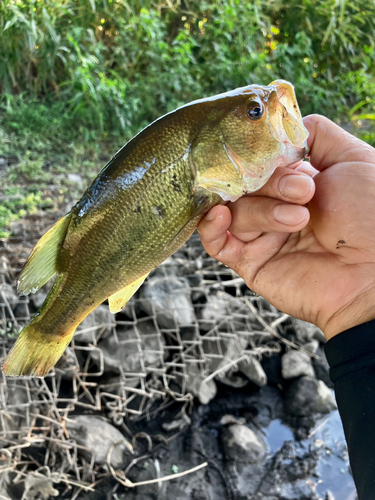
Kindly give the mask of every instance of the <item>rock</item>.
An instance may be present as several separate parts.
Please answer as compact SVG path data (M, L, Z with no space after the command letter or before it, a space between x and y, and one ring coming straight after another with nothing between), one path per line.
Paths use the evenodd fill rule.
M27 386L28 385L26 381L21 379L17 379L7 378L6 383L6 397L7 407L12 406L15 408L24 406L30 402L30 392Z
M0 448L7 447L7 446L11 440L15 438L16 434L14 433L19 429L20 425L19 422L20 418L18 417L15 418L11 415L5 411L2 411L2 418L0 421L0 435L3 437L0 437Z
M198 288L199 286L199 290L204 292L204 288L202 289L201 287L205 285L202 285L203 278L202 275L196 274L190 274L185 277L188 279L190 287L193 288Z
M36 293L36 294L31 297L31 301L34 307L38 310L40 309L45 300L47 296L47 292L40 290Z
M7 284L3 284L0 288L0 302L3 302L5 297L7 302L13 311L14 311L19 301L19 298L15 290L11 285Z
M315 354L317 351L320 345L319 341L317 339L313 338L311 341L303 345L304 349L311 353Z
M44 475L37 472L32 472L27 475L24 485L25 489L22 498L24 500L28 500L41 499L48 500L51 496L55 497L59 496L59 491L53 488L53 484L51 479Z
M249 362L245 361L241 361L238 365L239 371L245 375L249 380L260 387L261 387L267 384L267 376L260 362L255 357L249 358Z
M268 384L271 385L282 387L284 383L284 380L281 373L281 356L275 353L269 356L264 356L261 363L264 370L267 376Z
M193 304L197 304L201 305L203 303L206 296L205 290L203 286L201 287L203 288L193 288L191 291L191 299Z
M148 283L156 278L164 278L168 279L171 277L175 277L178 275L182 265L187 262L186 257L180 259L176 258L177 252L174 255L166 259L161 266L156 267L152 272L151 276L146 281L143 287L147 286Z
M255 498L258 500L264 499L263 495L274 495L277 499L284 500L319 500L319 497L314 492L316 485L308 479L315 474L319 458L319 452L312 452L301 445L292 441L286 441L282 447L277 451L272 460L272 465L265 476L259 492L260 496Z
M78 174L70 173L68 173L67 176L68 181L75 184L80 185L82 185L83 181L82 177Z
M222 435L223 444L227 458L241 462L255 463L264 458L266 454L266 445L251 429L244 425L232 424L224 430L223 437Z
M210 373L218 371L220 376L224 376L224 374L233 372L234 368L238 369L237 366L234 362L243 356L243 351L247 346L247 340L239 335L235 335L227 340L223 340L222 343L221 353L219 351L216 343L209 342L205 343L204 340L203 347L206 354L224 354L223 359L214 358L210 363L209 369Z
M325 499L323 500L335 500L335 498L331 491L327 490L326 492Z
M315 373L317 379L322 380L329 388L333 389L334 385L330 378L329 371L330 373L330 368L326 358L324 350L320 346L316 353L321 359L313 358L312 361Z
M290 483L281 484L279 488L277 489L280 496L277 498L288 500L319 500L318 495L314 491L314 485L310 482L305 479L301 479Z
M217 323L228 317L233 317L233 313L246 310L244 302L225 292L219 290L215 293L211 293L207 295L207 301L201 312L199 324L201 330L208 331Z
M94 455L94 460L96 464L103 465L107 463L107 456L110 446L114 443L119 443L112 449L111 460L111 464L115 469L123 467L129 457L134 452L131 443L114 427L105 420L105 419L89 415L81 415L70 418L66 423L66 427L71 438L75 440L80 445L88 450L78 449L87 460L91 460L91 456Z
M95 310L88 315L78 327L75 333L75 341L86 344L89 343L96 345L96 339L100 334L100 339L105 339L112 332L112 328L116 326L114 315L109 310L108 305L99 305Z
M58 361L55 366L56 373L62 376L63 380L72 380L74 374L79 373L80 367L76 354L80 350L75 351L71 348L67 347L62 356Z
M235 417L235 416L230 414L226 414L222 416L220 420L220 424L224 426L233 424L237 424L242 425L246 424L246 419L242 417L240 418Z
M1 394L4 395L4 399L0 398L0 407L2 410L3 417L0 421L0 434L4 434L4 440L0 438L0 445L2 446L9 445L9 439L11 440L15 439L16 434L13 432L20 430L26 423L26 413L25 409L26 405L29 405L30 412L35 410L35 406L30 404L30 393L28 389L26 381L17 379L7 378L5 383L1 389ZM24 429L23 433L26 434L28 428Z
M164 338L156 330L153 321L146 321L138 323L137 327L125 330L117 329L117 339L114 335L106 338L98 344L103 356L104 368L105 372L111 371L117 373L121 372L130 373L144 373L146 366L160 366L163 353ZM100 353L92 350L91 355L95 363L100 367Z
M219 376L217 377L217 381L229 387L230 387L238 389L242 388L249 384L249 380L241 375L229 374L225 376Z
M238 461L230 460L225 463L226 481L228 485L226 495L214 497L212 500L222 499L245 500L281 500L277 497L270 497L263 494L259 497L256 492L260 489L265 474L267 474L268 464L266 460L262 460L256 463L246 463ZM229 490L233 492L231 496L228 495Z
M316 328L314 331L313 338L315 338L319 343L324 345L327 341L327 340L324 334L320 329L316 327Z
M320 343L325 343L326 341L324 334L317 326L307 322L291 317L292 324L293 324L296 335L298 339L305 343L313 339L317 339Z
M284 406L284 401L281 390L269 385L265 385L257 391L252 394L251 403L248 404L252 409L252 420L258 427L268 427L273 420L278 419L283 419L285 411Z
M29 321L30 317L30 314L28 306L28 299L25 297L20 297L18 300L18 304L15 306L14 311L14 315L17 320L24 321Z
M286 410L292 414L298 417L329 413L337 408L334 396L332 392L323 381L309 378L307 377L301 377L292 383L286 391L285 400Z
M12 222L10 226L11 232L12 237L25 238L26 234L25 228L24 224L23 224L19 222ZM27 254L24 256L27 257Z
M189 376L186 383L186 389L199 399L200 403L204 405L208 404L217 394L217 389L215 381L212 379L207 382L203 381L206 377L201 374L198 369L189 368Z
M1 496L2 494L1 498L0 496L1 500L11 500L13 499L9 496L8 496L7 492L3 490L1 492ZM20 498L20 497L21 496L17 497ZM6 472L5 474L7 474Z
M281 361L282 371L282 375L284 379L289 379L298 377L303 376L314 378L315 374L314 370L312 365L310 356L303 352L298 350L291 349L282 356Z
M182 327L194 324L196 323L194 308L191 301L189 281L186 278L173 276L169 277L160 277L156 276L147 280L141 290L141 296L147 300L141 301L141 306L147 314L151 316L156 313L158 323L161 327L168 328L176 328L176 325Z

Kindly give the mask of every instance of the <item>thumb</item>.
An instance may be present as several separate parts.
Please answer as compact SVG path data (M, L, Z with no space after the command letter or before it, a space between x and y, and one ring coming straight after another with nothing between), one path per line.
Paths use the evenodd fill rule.
M320 115L315 114L305 117L303 120L305 126L309 132L309 136L307 143L310 150L310 162L312 166L321 171L335 164L343 162L375 162L375 149L366 143L347 132L327 118Z

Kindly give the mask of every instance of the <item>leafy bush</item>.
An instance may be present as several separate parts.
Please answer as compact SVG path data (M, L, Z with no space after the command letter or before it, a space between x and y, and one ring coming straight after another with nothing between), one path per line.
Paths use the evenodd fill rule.
M93 130L109 134L115 133L128 138L148 122L181 104L196 98L255 82L266 84L276 78L285 78L295 83L303 113L320 112L332 117L346 117L349 109L359 102L365 101L367 113L374 101L375 63L373 34L375 30L374 4L372 0L316 0L254 0L247 2L236 0L215 0L204 2L181 0L161 3L151 0L134 1L118 0L4 0L0 5L0 79L3 91L9 94L22 93L27 96L60 108L67 130L73 122L76 133L83 134ZM39 107L34 99L29 106Z
M273 79L284 78L294 83L303 114L318 112L338 121L353 121L356 133L375 145L375 111L375 8L374 0L174 0L50 0L1 0L0 5L0 155L18 156L19 166L10 169L2 192L6 201L0 208L0 228L24 214L43 207L43 195L31 196L28 183L36 179L42 188L51 174L72 170L87 174L96 161L96 171L107 153L113 153L133 135L154 119L186 102L252 83L269 84ZM7 199L6 190L15 183L19 191L16 197Z

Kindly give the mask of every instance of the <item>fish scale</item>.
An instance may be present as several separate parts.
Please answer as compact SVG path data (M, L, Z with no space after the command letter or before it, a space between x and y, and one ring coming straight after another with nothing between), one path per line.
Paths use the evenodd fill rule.
M77 326L90 312L107 298L112 312L118 312L141 285L148 273L172 254L188 239L205 213L213 206L235 200L244 194L260 188L280 165L284 166L304 157L307 133L303 126L300 114L296 113L296 101L292 85L282 80L265 87L255 85L193 102L166 115L147 127L122 148L103 169L72 210L41 238L26 263L19 280L19 291L24 294L33 293L57 273L57 278L41 309L23 330L4 363L3 370L6 375L44 376L59 358L70 341Z
M43 318L42 330L46 333L52 329L58 335L64 331L68 322L73 324L118 290L133 282L136 278L149 272L183 244L197 225L195 218L185 228L171 249L165 250L167 245L181 229L181 221L186 224L191 218L196 205L191 204L193 185L189 162L183 159L174 163L174 168L158 182L158 189L144 195L144 184L151 182L145 175L134 190L122 191L116 196L105 200L105 217L98 220L90 217L90 211L98 209L93 205L82 218L81 224L87 223L90 227L84 239L80 238L79 245L75 240L75 235L80 232L80 222L72 221L73 230L68 229L62 249L62 255L66 251L65 266L62 270L66 277L59 285L59 291L55 295L55 299L42 308ZM154 207L161 205L166 205L165 215L162 219L145 207ZM81 211L82 204L78 203L73 210L73 218ZM178 176L180 189L176 189L174 176ZM141 207L141 212L130 209L136 205ZM112 189L110 183L106 183L106 190ZM146 235L143 239L138 238L143 231ZM117 243L108 248L108 241ZM71 249L78 249L70 256ZM113 224L107 225L107 218ZM96 269L95 279L91 278ZM128 244L129 238L132 243Z

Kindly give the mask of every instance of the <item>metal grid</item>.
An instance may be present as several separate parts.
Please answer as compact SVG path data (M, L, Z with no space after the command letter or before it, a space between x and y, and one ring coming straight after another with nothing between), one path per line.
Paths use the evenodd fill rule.
M65 484L67 488L73 488L71 499L80 491L89 489L109 473L94 464L94 458L82 458L83 447L70 438L66 425L72 414L100 412L131 437L128 422L151 417L178 401L184 410L192 404L191 379L198 377L202 383L207 383L216 377L226 377L237 371L239 362L270 355L281 350L280 336L276 330L289 316L283 315L261 297L254 295L234 272L208 257L195 233L186 245L159 267L149 278L149 282L163 290L164 310L158 301L160 293L153 296L140 289L122 312L113 317L103 305L85 320L62 359L45 379L15 380L2 378L0 382L0 491L9 471L18 471L13 481L24 481L30 470L50 478L53 484ZM29 321L46 291L41 289L34 297L15 297L15 280L24 261L35 242L35 234L42 233L49 221L45 221L37 228L37 218L30 228L4 245L0 265L0 279L3 287L0 291L0 352L3 360L20 328ZM28 450L39 448L40 460L36 460ZM25 246L24 241L32 241Z

